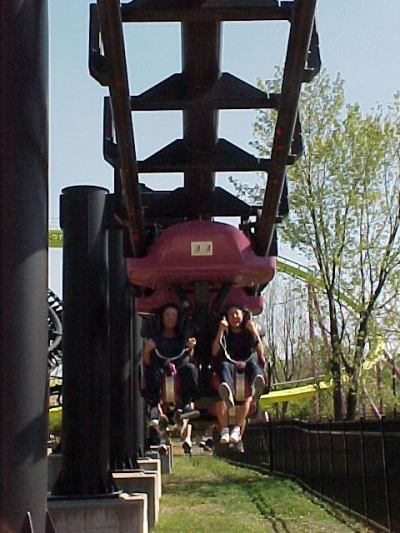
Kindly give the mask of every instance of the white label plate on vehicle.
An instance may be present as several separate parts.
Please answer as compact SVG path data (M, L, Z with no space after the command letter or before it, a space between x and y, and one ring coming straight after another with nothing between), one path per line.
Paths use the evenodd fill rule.
M191 244L191 256L212 256L213 254L213 242L211 241L192 241Z

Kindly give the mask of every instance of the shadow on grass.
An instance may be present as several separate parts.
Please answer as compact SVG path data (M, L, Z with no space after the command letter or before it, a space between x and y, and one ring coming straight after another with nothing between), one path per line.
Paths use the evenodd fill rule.
M213 459L215 468L206 473L203 465L197 461L192 463L193 467L192 474L199 474L200 479L186 478L182 475L172 476L167 482L165 488L165 494L173 494L175 498L188 498L192 500L225 502L227 504L234 504L238 493L244 494L248 500L253 504L260 517L267 521L274 532L283 531L290 532L283 518L278 516L272 507L268 504L264 493L276 487L276 480L264 476L260 476L254 472L237 469L230 473L223 472L227 467L226 462L221 469L217 467L216 459Z
M242 467L230 465L225 461L211 457L204 457L191 460L182 459L178 464L172 475L167 478L164 488L164 494L173 496L175 504L171 502L172 506L179 505L178 501L184 502L189 506L201 502L223 505L229 510L235 511L240 501L247 501L254 510L254 515L258 516L272 531L290 533L293 529L293 524L296 528L301 524L296 520L304 515L306 522L302 523L302 527L306 527L307 521L315 519L315 526L321 520L321 524L324 528L329 526L325 521L323 514L329 515L331 519L345 526L347 531L359 532L368 530L355 523L340 509L334 507L310 494L297 484L286 479L270 477Z

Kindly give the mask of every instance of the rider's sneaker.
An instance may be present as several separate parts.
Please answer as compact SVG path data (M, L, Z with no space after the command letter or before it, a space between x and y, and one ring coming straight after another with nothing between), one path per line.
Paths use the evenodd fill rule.
M169 420L167 416L163 413L159 415L159 427L161 431L164 431L168 429L169 425Z
M166 455L168 452L168 447L167 445L163 443L164 444L160 444L158 451L160 455Z
M192 448L192 442L190 438L188 437L187 436L182 444L182 446L184 453L190 453Z
M219 385L219 387L218 392L221 399L230 407L234 407L234 399L232 391L228 384L224 382Z
M221 432L220 443L221 444L228 444L230 441L229 429L228 427L224 427Z
M150 411L149 422L149 427L158 428L159 428L160 422L160 413L157 407L153 407Z
M252 388L252 396L254 401L257 402L261 395L263 394L265 386L265 382L263 376L260 374L255 377Z
M189 404L187 404L180 415L181 420L198 418L200 415L200 411L195 409Z
M182 414L182 409L176 409L174 415L173 420L174 418L174 422L177 426L181 426L182 424L181 416Z
M237 444L241 441L240 427L235 425L231 432L229 440L230 443Z
M244 453L244 449L243 440L241 439L238 443L234 444L234 451L238 453Z
M205 451L211 451L213 447L213 440L211 437L207 436L203 436L199 444L199 448L200 447Z

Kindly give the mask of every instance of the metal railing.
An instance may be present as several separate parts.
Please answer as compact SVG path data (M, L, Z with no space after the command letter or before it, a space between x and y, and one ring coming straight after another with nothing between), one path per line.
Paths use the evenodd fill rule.
M400 479L398 467L400 456L400 420L382 420L376 421L358 421L326 422L278 421L270 423L259 423L251 425L247 428L244 437L245 454L240 454L218 450L218 454L231 461L268 473L282 475L295 479L313 493L341 506L365 521L375 529L400 533Z

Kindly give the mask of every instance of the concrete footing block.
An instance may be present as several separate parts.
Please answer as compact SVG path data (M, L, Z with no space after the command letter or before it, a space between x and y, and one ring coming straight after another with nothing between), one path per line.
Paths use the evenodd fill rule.
M117 498L99 497L91 499L48 499L48 509L57 533L148 533L147 494L126 494L122 493Z
M113 478L119 490L128 493L144 493L147 495L148 511L148 526L150 529L154 528L158 520L159 512L159 495L157 474L152 472L138 472L122 471L120 472L113 472Z
M140 467L146 472L152 472L156 473L157 477L158 485L158 494L160 498L162 495L162 485L161 464L161 460L157 458L158 459L154 459L147 457L146 458L138 459L137 461Z
M159 458L161 461L161 471L162 475L170 474L172 470L172 449L171 445L167 445L163 453L158 452L159 448L156 446L151 446L150 451L146 452L146 456L153 458Z

